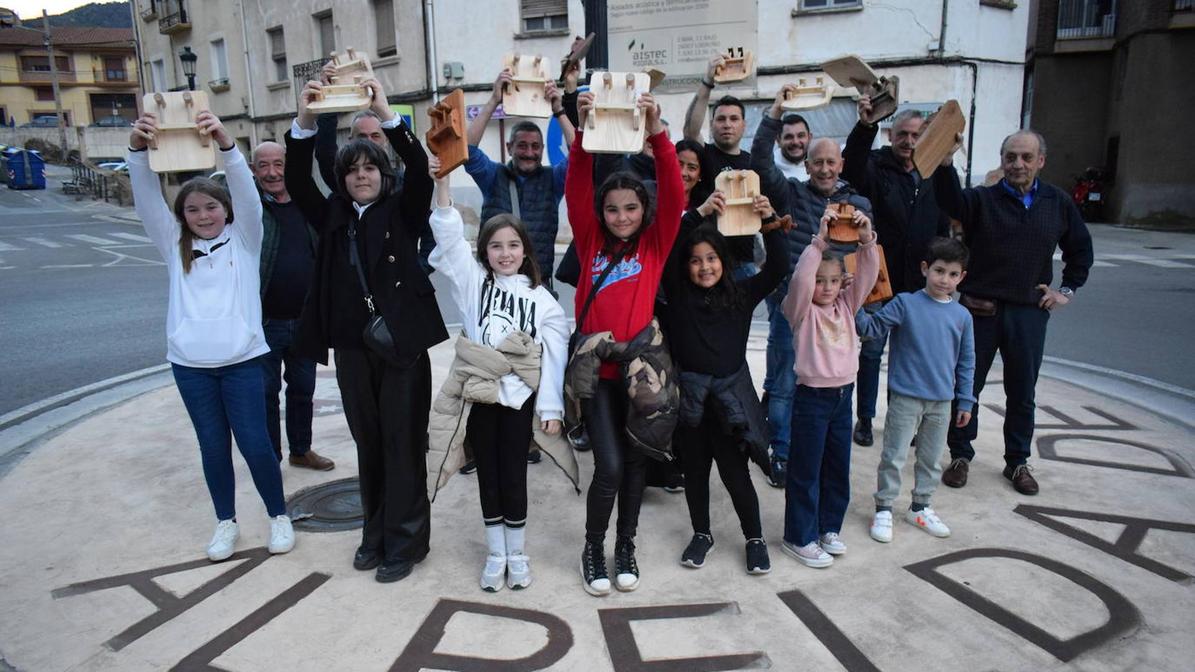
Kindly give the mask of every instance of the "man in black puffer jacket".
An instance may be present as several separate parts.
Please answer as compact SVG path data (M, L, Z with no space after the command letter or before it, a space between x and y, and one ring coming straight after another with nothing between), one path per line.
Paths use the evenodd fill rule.
M931 180L923 180L912 163L913 148L927 123L917 110L902 110L893 119L890 133L891 145L871 151L878 128L876 124L868 125L862 120L870 116L871 106L869 96L862 96L858 102L859 120L846 141L843 174L847 181L872 202L876 210L875 229L878 243L882 246L893 294L916 291L925 285L919 265L934 236L949 236L949 218L938 208ZM887 340L885 336L864 341L860 350L854 442L865 447L873 444L872 420L875 416L881 360ZM953 172L953 167L941 168Z

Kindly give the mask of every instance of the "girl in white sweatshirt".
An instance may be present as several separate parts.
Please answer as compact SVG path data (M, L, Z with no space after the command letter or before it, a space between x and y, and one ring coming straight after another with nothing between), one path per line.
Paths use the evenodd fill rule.
M204 474L218 521L206 554L214 562L231 557L239 533L234 506L235 487L230 438L231 429L271 520L270 553L286 553L294 547L294 533L286 509L279 466L267 431L263 376L258 358L269 351L262 329L259 264L263 232L261 201L245 159L215 114L204 110L196 116L196 126L220 146L229 188L204 177L186 181L171 208L164 201L158 177L149 167L147 143L157 132L156 116L148 112L138 119L130 138L128 165L137 214L168 267L169 297L167 320L167 359L171 362L176 384L197 434Z
M483 589L494 593L505 583L514 590L531 585L529 561L525 551L524 537L527 509L527 453L532 437L534 414L540 418L542 430L551 435L560 434L563 415L563 379L570 330L562 307L542 284L529 238L521 222L512 215L499 215L482 224L475 254L464 238L463 220L452 204L448 176L436 179L435 205L430 221L436 245L429 259L432 267L451 281L453 299L462 312L463 336L478 344L496 348L511 333L524 332L542 347L539 390L533 390L512 372L500 380L499 404L473 404L465 431L476 463L481 505L489 553L480 580ZM433 178L440 165L437 158L429 157Z

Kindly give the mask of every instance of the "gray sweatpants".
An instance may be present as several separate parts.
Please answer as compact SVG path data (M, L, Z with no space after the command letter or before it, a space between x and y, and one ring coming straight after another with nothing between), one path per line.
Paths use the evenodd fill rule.
M915 454L915 482L912 494L913 502L928 505L942 473L939 462L946 447L946 437L950 425L951 401L933 401L914 398L893 392L889 395L887 412L883 434L883 447L877 474L877 491L874 497L877 506L892 507L901 490L901 471L906 461L911 439L916 435Z

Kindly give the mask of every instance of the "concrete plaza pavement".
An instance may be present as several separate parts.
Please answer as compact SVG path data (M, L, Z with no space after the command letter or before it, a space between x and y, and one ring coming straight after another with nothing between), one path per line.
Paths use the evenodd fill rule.
M758 578L744 573L742 534L722 485L712 480L711 512L716 547L702 570L685 569L677 561L691 534L684 497L649 488L643 507L639 538L640 589L596 599L583 592L577 570L585 502L550 462L530 466L528 546L535 581L527 590L484 593L476 582L485 552L474 476L454 476L433 504L432 552L405 581L384 585L350 566L360 531L299 532L295 551L271 558L264 550L269 526L242 460L235 457L241 538L233 561L210 565L203 552L214 522L191 426L174 386L160 387L83 419L41 441L0 479L0 669L40 670L731 670L1078 670L1098 672L1190 670L1195 659L1195 520L1195 446L1189 429L1102 394L1100 389L1042 378L1033 463L1042 494L1022 497L1000 475L1002 395L996 369L983 396L980 438L966 489L939 488L934 504L954 535L938 540L898 520L893 544L877 544L867 536L884 413L882 397L875 448L852 447L852 500L842 535L850 550L829 569L809 570L782 553L783 492L770 487L753 467L774 571ZM313 445L338 463L335 471L315 473L282 466L286 495L356 475L355 451L341 412L333 370L320 368ZM758 384L763 370L763 333L754 334L748 356ZM451 342L432 352L436 388L451 362ZM592 475L592 456L578 453L584 486ZM911 465L898 507L907 507Z

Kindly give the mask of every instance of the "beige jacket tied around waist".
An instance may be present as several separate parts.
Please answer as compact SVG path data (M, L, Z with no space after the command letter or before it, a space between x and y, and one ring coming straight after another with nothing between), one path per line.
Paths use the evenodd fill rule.
M455 342L455 356L447 378L433 404L429 420L428 489L434 502L435 494L465 464L464 443L469 414L473 403L498 404L500 378L512 372L533 389L539 389L541 347L525 332L515 332L506 337L497 348L490 348L471 341L462 333ZM533 415L533 442L549 456L571 481L576 491L580 492L578 466L571 447L562 434L551 436L542 431L539 415Z

